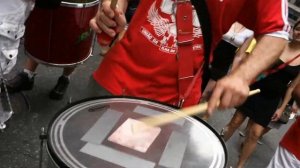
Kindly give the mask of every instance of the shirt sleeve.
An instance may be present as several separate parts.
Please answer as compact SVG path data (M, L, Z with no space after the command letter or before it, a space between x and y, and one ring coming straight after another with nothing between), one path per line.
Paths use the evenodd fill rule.
M262 35L268 35L288 39L289 34L290 26L288 22L288 4L286 0L248 0L245 4L238 19L240 22L255 32L255 36Z

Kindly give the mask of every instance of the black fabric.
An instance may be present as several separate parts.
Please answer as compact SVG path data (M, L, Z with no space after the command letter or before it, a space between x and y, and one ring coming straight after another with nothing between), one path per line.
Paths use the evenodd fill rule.
M54 9L60 6L60 2L61 4L62 0L36 0L35 2L35 6L39 8L50 9Z
M125 15L127 23L130 23L131 19L133 16L140 1L141 0L132 0L128 2L128 5Z
M283 69L269 75L261 80L258 81L253 84L253 87L256 87L261 89L261 93L264 94L269 97L273 97L283 95L285 94L286 90L288 87L288 83L295 78L298 74L300 69L300 65L296 66L289 66L289 65L284 68ZM283 61L278 59L277 61L271 69L280 65L284 63Z
M234 57L236 53L237 47L223 40L221 40L218 44L216 48L213 52L213 56L214 58L212 63L211 64L211 79L215 80L216 81L223 77L227 74L228 70L234 59Z
M296 77L300 69L300 65L298 66L288 66L281 70L274 73L259 81L255 83L250 86L250 91L258 88L261 90L260 94L254 95L248 98L242 106L238 108L247 116L257 123L264 127L268 127L267 126L271 120L272 115L274 114L278 106L288 87L288 83ZM283 63L281 60L281 64Z
M203 67L204 72L202 76L202 83L201 90L203 91L205 88L210 77L209 66L209 60L211 49L212 36L211 31L211 25L210 18L206 2L204 1L206 0L191 0L191 1L194 6L198 16L200 22L203 35L204 43L204 51L205 63Z
M280 97L276 97L270 98L260 94L256 94L258 95L254 95L248 98L244 104L242 106L238 107L238 110L242 112L243 114L247 116L256 123L266 128L271 120L271 118L275 112L278 106L280 101Z

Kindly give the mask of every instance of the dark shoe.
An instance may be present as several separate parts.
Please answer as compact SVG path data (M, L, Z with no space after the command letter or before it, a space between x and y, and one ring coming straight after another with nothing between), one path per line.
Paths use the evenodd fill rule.
M26 73L25 72L21 72L18 74L13 78L7 81L7 86L8 92L12 93L21 91L26 90L31 90L33 88L34 84L34 77L30 79Z
M58 80L56 86L51 91L49 95L50 98L55 100L59 100L62 99L66 91L69 84L69 79L63 76L61 76Z

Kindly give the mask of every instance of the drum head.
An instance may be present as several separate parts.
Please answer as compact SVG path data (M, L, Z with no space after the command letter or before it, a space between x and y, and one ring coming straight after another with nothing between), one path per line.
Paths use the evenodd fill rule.
M65 167L80 168L84 167L93 168L99 167L108 168L131 167L129 168L151 168L155 167L162 168L171 167L198 168L214 168L225 167L227 160L227 152L223 142L215 130L203 121L188 117L181 119L160 127L145 131L141 131L141 136L135 137L135 143L130 142L129 137L126 131L133 131L125 125L131 122L138 122L136 119L147 116L151 116L168 112L174 112L175 108L170 107L162 104L146 100L124 97L104 97L85 100L72 104L57 114L57 115L49 125L48 132L47 148L51 157L59 167ZM119 132L123 130L123 134Z

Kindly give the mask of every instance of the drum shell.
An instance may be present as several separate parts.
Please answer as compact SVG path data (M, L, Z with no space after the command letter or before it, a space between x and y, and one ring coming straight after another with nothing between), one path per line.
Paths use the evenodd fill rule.
M83 62L90 56L93 40L93 35L94 35L89 26L89 20L97 13L98 0L93 0L92 2L82 3L67 2L63 1L59 7L54 9L47 9L35 8L30 15L26 23L25 40L24 44L26 53L38 62L41 63L54 66L72 66Z
M86 167L90 168L99 167L104 168L133 167L149 167L149 165L145 166L138 164L134 166L116 165L116 162L108 162L109 158L116 158L123 161L119 156L113 155L109 152L100 151L101 155L112 155L103 159L100 157L91 156L83 152L84 146L88 144L96 144L96 152L98 149L97 144L111 148L117 149L117 153L119 152L127 154L134 159L141 158L156 164L154 168L169 167L169 166L161 165L161 161L164 156L170 156L165 154L166 148L165 144L169 143L173 133L180 130L186 133L177 140L178 144L188 139L185 144L186 148L177 153L184 155L180 164L173 167L206 167L221 168L226 166L227 160L227 151L224 143L216 131L206 123L200 119L194 119L187 116L185 124L180 126L171 124L161 127L162 131L145 154L138 152L120 146L105 140L106 135L101 135L103 139L97 137L96 141L92 142L93 140L89 142L84 138L91 130L99 120L99 118L106 118L104 114L111 114L117 111L124 111L124 112L116 125L111 127L113 133L117 125L124 122L123 117L135 118L136 106L140 110L144 108L151 110L156 110L169 112L176 109L159 103L146 100L120 97L102 97L83 100L72 104L64 109L55 116L48 126L47 149L53 162L51 167ZM101 133L105 134L102 129L96 129L97 133ZM207 135L213 136L213 138L206 139ZM109 124L104 126L110 128L111 123L108 121ZM178 147L173 146L169 152ZM171 158L171 160L175 162L179 160ZM214 149L211 151L205 151L210 148ZM103 125L97 128L104 128ZM114 109L111 111L108 109ZM199 130L194 128L200 128ZM195 123L196 127L193 126Z

